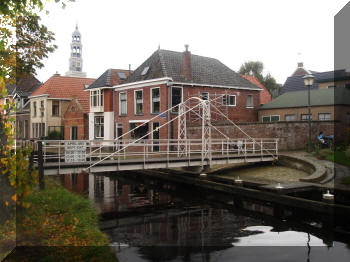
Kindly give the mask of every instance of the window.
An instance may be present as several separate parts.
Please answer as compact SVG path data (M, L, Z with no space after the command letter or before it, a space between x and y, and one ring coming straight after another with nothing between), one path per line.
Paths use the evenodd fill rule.
M307 120L309 119L309 114L301 114L301 120L304 120L302 121ZM311 114L310 120L312 120L312 116Z
M23 122L19 120L18 123L18 129L17 133L21 138L22 134L23 126L22 127L23 123Z
M33 102L33 117L36 117L37 115L37 107L36 102L37 101Z
M263 124L264 123L269 122L271 122L271 117L269 116L263 116L262 119Z
M103 138L104 136L104 117L102 116L95 116L94 127L95 138Z
M202 92L201 97L203 100L209 100L209 93L207 92Z
M75 107L73 105L71 108L71 112L75 112Z
M331 117L330 113L319 113L318 116L319 120L323 121L330 120L331 120Z
M178 111L178 107L175 107L175 106L176 106L181 103L182 103L182 87L172 87L172 107L174 107L176 108L174 108L172 110L172 112L177 113Z
M151 113L160 113L160 88L151 88Z
M249 108L253 108L254 106L254 102L253 95L249 94L251 95L247 95L246 100L246 107Z
M153 152L159 152L159 141L156 140L159 140L160 139L160 135L159 131L160 123L158 122L153 122L152 125L153 132L152 135L152 139L156 141L153 141L152 142L153 146L152 148Z
M141 73L142 77L143 76L147 74L149 70L149 66L145 67Z
M118 76L121 80L126 79L126 75L125 72L117 72Z
M126 115L127 113L127 96L125 92L124 93L120 93L119 96L119 115Z
M24 120L24 129L23 138L26 139L28 138L28 120Z
M335 85L331 85L326 88L332 89L330 88L335 88Z
M262 121L263 123L272 122L276 122L280 121L280 116L278 115L273 115L269 116L264 116L262 117Z
M285 121L296 121L297 119L297 118L295 114L286 114L285 117Z
M143 114L143 90L138 90L134 92L134 97L135 109L135 113L136 115Z
M90 106L93 107L98 107L103 106L103 91L101 90L94 90L90 91Z
M59 107L59 102L60 101L54 100L52 102L52 116L59 116L59 110L60 112Z
M236 96L234 95L224 95L222 100L222 104L226 106L236 106Z
M144 139L148 139L148 135L146 136L145 135L148 133L148 123L139 122L135 123L130 123L130 130L136 129L130 133L131 139L138 139L144 136L146 137L143 138Z
M44 102L42 99L40 102L40 116L43 117L44 117L44 110L45 110L44 106Z
M77 140L78 138L78 127L76 126L72 126L71 129L71 140Z
M278 115L271 115L271 122L276 122L280 121L280 116Z

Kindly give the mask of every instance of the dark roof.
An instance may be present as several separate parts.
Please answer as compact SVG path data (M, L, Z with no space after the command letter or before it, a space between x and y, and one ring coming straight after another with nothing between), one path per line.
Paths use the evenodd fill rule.
M36 89L40 87L41 83L36 77L32 75L27 75L29 76L22 77L18 79L17 78L16 84L10 84L6 85L8 95L12 96L16 94L17 94L22 97L27 97L33 93Z
M189 83L193 83L207 85L232 86L251 88L259 88L226 66L217 59L195 55L191 54L191 63L192 77L188 80L183 74L183 54L184 53L160 49L156 51L132 73L125 83L129 83L165 77L169 77L173 79L174 82ZM142 73L146 67L150 67L146 74L142 75Z
M108 69L97 79L90 85L86 88L89 89L101 87L109 87L123 83L123 81L126 79L122 79L120 76L120 73L124 73L128 78L129 74L129 70L117 69Z
M310 95L310 102L311 106L341 105L350 105L350 88L340 87L342 88L330 88L311 90ZM308 94L307 90L302 90L304 91L287 92L268 103L262 106L261 109L272 109L285 108L306 107L308 104Z
M350 78L349 73L348 73L344 70L338 70L334 71L321 72L309 71L314 75L315 79L314 84L311 89L317 89L318 87L318 83L326 82L339 81L346 77ZM302 75L295 75L287 78L287 79L282 88L281 93L282 94L288 92L305 90L306 89L303 78L306 74Z

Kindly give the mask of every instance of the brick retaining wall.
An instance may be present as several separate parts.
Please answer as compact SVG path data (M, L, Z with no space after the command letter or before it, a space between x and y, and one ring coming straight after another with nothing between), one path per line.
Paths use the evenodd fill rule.
M250 136L254 138L279 138L279 150L291 150L304 149L307 147L308 135L308 121L280 121L282 122L268 123L241 123L236 125L239 127ZM333 134L335 135L338 143L344 138L344 129L338 121L312 121L311 130L312 142L317 143L317 136L321 130L326 136ZM220 131L232 138L247 138L238 128L231 125L215 125ZM201 138L201 127L189 127L189 138ZM223 138L216 130L212 128L212 136L215 138Z

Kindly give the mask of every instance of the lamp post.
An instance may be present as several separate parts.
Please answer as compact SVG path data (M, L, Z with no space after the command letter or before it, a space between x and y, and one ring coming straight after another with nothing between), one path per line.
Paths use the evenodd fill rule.
M314 78L315 78L312 74L308 74L303 77L305 86L307 86L308 90L308 152L311 152L311 115L312 117L311 112L310 96L310 92L311 86L312 86L314 82Z

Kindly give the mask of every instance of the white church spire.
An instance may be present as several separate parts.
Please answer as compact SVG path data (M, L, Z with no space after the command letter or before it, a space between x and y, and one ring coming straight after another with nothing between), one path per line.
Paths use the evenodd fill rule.
M82 52L82 48L81 35L78 29L78 25L77 24L75 30L72 34L71 51L71 52L69 60L69 70L66 74L66 76L81 77L86 77L86 73L82 72L83 65Z

